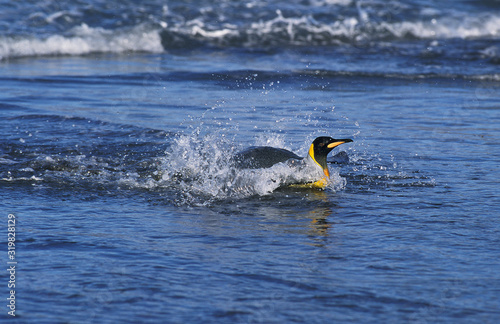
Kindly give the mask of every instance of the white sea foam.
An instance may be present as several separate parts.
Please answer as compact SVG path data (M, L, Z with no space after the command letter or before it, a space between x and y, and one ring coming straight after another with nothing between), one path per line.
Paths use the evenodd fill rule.
M90 27L84 23L70 30L63 35L58 34L43 38L20 36L8 36L0 37L0 59L47 55L83 55L91 53L119 53L140 51L158 53L164 50L162 43L162 33L173 33L181 36L182 42L192 39L202 43L247 47L281 45L329 45L348 42L371 41L394 39L415 38L419 39L482 38L498 37L500 33L500 15L493 13L478 15L466 15L459 13L449 16L423 15L417 20L394 21L390 20L376 20L360 7L359 14L341 17L328 21L320 21L310 14L299 16L287 16L277 9L275 17L267 20L250 21L244 24L233 24L227 23L219 26L211 24L202 17L174 24L160 23L155 28L141 24L132 28L111 30L98 27ZM168 46L177 47L176 36L163 43Z
M138 26L128 31L113 31L100 28L93 28L83 24L69 31L70 36L54 35L44 39L40 39L32 37L0 37L0 59L19 57L51 55L80 55L103 52L118 53L139 51L159 53L163 51L160 36L158 30L149 30L142 26Z
M490 15L483 17L450 17L438 19L429 19L428 21L404 22L390 24L385 23L380 26L388 29L393 35L399 38L409 34L419 38L439 38L443 39L454 38L461 38L465 39L469 38L492 37L496 37L500 35L500 16Z
M177 33L199 41L223 45L251 47L256 46L266 46L291 45L295 46L328 45L343 43L383 40L382 41L412 38L423 39L445 39L458 38L465 39L498 37L500 33L500 16L493 13L489 14L465 16L460 14L438 18L425 15L416 20L395 21L391 20L376 20L360 7L358 15L344 17L330 21L319 21L313 15L295 16L287 16L277 9L276 15L273 19L255 21L243 26L233 25L225 25L218 28L205 22L198 18L171 29Z

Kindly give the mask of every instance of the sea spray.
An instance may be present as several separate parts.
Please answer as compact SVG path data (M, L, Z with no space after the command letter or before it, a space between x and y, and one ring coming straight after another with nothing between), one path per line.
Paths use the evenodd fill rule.
M237 153L238 146L215 134L200 137L193 135L182 135L176 138L174 142L162 163L163 173L161 180L163 185L174 186L187 198L194 200L205 199L209 201L225 199L236 199L254 196L261 196L270 194L281 187L312 179L307 169L300 169L293 167L286 163L279 163L269 168L259 169L240 169L233 163L232 156ZM345 185L345 179L339 175L338 171L333 168L328 185L328 190L341 190ZM261 143L266 141L260 136L256 141Z

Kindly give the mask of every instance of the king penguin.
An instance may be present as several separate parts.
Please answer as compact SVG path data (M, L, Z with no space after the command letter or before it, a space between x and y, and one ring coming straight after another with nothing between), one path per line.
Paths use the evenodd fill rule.
M249 169L270 168L279 163L284 163L293 168L298 168L296 169L306 176L294 178L290 185L311 188L323 188L327 186L330 177L330 173L327 164L327 156L334 148L342 144L352 142L352 139L336 139L325 136L315 138L308 151L307 157L301 157L294 153L284 149L265 146L263 147L251 147L237 154L234 159L237 168L244 169Z

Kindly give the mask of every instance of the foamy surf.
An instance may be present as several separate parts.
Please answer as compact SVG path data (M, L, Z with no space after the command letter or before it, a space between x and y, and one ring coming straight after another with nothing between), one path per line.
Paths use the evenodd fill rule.
M144 52L159 53L163 51L161 40L158 30L151 30L141 25L128 30L109 30L99 27L93 28L85 24L72 28L66 35L53 35L44 39L32 37L0 37L0 59L37 56L64 55L83 55L95 53L111 53Z
M500 16L494 14L473 16L459 14L455 16L439 17L435 15L424 16L424 19L398 21L393 19L385 20L371 15L364 10L360 9L357 15L338 17L333 16L326 20L317 18L313 15L306 15L294 16L286 15L279 10L275 11L275 17L267 20L251 21L246 25L234 24L219 26L200 18L167 28L162 31L163 43L166 48L176 48L180 46L195 46L199 44L205 44L219 46L241 47L298 46L327 46L347 44L369 46L368 42L381 42L394 41L417 40L488 38L500 36Z
M167 9L160 17L155 11L133 26L125 27L91 26L82 19L81 23L61 32L43 33L42 38L37 34L30 34L10 32L0 38L0 59L23 57L60 55L85 55L95 53L115 53L140 52L160 53L166 50L189 49L207 46L243 48L258 48L300 46L329 46L348 45L368 47L381 45L387 47L387 42L425 40L470 39L490 39L500 36L500 16L495 13L470 14L461 11L448 15L425 9L418 18L413 18L410 9L405 19L394 19L389 9L383 9L368 5L356 5L356 9L350 8L354 4L347 3L342 6L346 12L341 14L316 15L312 13L283 12L279 9L266 13L266 19L254 19L228 16L225 23L214 20L212 16L202 11L196 14L190 19L181 16ZM45 22L48 26L57 24L50 14ZM125 22L116 21L116 25L129 25L129 21ZM58 17L68 15L57 11Z

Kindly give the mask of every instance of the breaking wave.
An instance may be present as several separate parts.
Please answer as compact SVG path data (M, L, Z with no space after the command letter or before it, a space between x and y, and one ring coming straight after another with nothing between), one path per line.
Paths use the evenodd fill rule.
M163 51L160 37L157 31L153 30L148 30L143 26L139 26L129 31L113 31L100 28L92 28L85 24L76 27L71 30L71 36L55 35L49 37L45 39L40 39L33 37L0 37L0 59L20 57L60 55L82 55L96 53L115 53L138 52L149 52L158 53Z
M33 13L25 24L33 24L33 20L43 16L43 33L36 30L26 33L24 27L13 27L0 38L0 59L53 55L83 55L95 53L160 52L171 50L210 47L256 48L287 47L334 46L346 45L367 47L401 41L457 39L497 39L500 35L500 16L496 13L470 13L456 11L448 13L422 8L405 7L396 3L387 4L388 9L375 3L346 1L312 1L308 6L304 6L302 11L276 9L277 5L270 5L253 10L252 6L241 8L234 4L219 7L215 5L202 8L164 7L159 12L142 8L143 14L134 18L135 25L119 16L128 17L132 14L125 11L110 23L96 23L101 14L104 21L109 21L105 11L101 12L96 8L90 17L88 12L75 13L66 11L58 11L49 14ZM498 48L483 47L484 53L498 60Z
M451 17L439 19L431 18L423 20L395 22L389 21L372 21L365 17L336 17L331 20L319 21L312 15L293 17L285 17L281 11L277 10L276 17L266 21L256 21L242 27L237 25L229 25L215 28L198 19L187 22L185 25L163 30L162 35L163 45L167 48L188 47L205 44L217 46L224 46L256 48L275 46L326 46L347 44L364 46L371 42L381 42L406 40L449 39L491 38L500 36L500 16L492 15L473 17Z

